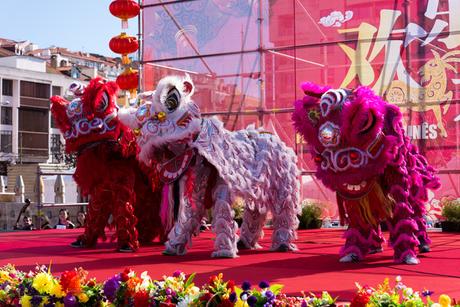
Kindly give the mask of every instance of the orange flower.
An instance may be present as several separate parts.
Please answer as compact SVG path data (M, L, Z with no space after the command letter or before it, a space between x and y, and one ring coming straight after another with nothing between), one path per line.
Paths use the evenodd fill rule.
M136 277L131 277L126 283L128 291L132 294L136 292L136 286L140 284L143 281L140 278Z
M63 272L60 279L60 283L64 292L68 292L72 294L73 295L77 295L81 293L80 275L78 274L80 273L75 270L73 271L67 271Z

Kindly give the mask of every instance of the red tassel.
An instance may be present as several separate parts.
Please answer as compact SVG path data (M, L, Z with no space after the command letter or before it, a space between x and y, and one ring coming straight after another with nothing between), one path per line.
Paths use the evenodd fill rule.
M187 178L185 185L185 195L189 201L192 207L195 207L195 205L193 201L193 193L196 176L195 172L194 172L192 167L189 167L189 168L186 174Z

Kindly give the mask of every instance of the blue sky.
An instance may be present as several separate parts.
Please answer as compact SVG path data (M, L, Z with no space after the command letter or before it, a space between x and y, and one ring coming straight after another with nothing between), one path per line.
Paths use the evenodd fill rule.
M110 14L108 7L112 0L16 0L10 1L1 0L0 5L0 37L16 40L28 40L39 45L41 49L52 45L69 48L70 50L97 53L108 56L116 55L110 51L108 44L110 39L121 32L121 20ZM129 19L129 27L126 31L132 35L136 35L138 31L137 26L137 18Z

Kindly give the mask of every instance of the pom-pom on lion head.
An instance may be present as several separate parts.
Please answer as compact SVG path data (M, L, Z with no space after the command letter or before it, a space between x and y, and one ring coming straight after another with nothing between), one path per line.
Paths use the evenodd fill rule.
M88 86L84 86L76 83L71 84L68 91L72 93L73 99L69 101L63 97L59 96L55 96L51 97L51 111L54 118L66 141L66 152L75 152L81 150L85 145L104 140L116 140L119 138L121 129L117 116L116 94L118 90L118 85L114 82L108 82L100 78L96 78L91 80Z
M139 158L147 164L156 150L164 146L179 144L186 144L192 140L200 130L201 124L201 116L198 106L192 101L191 97L194 91L194 87L193 83L188 75L184 77L172 76L166 77L160 80L155 91L151 92L140 93L138 99L141 105L120 110L120 120L131 128L137 136L137 142L140 147Z
M359 87L355 90L343 89L334 89L307 82L302 84L302 89L306 95L302 100L296 101L293 119L296 130L302 135L309 145L317 167L317 175L325 185L347 197L359 197L365 195L372 187L378 176L382 174L390 161L394 160L404 137L401 120L401 114L398 108L385 102L370 89L366 87Z

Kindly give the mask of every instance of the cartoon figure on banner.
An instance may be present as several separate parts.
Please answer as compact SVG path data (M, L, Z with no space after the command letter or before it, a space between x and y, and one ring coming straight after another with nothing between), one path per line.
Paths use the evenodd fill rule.
M87 87L73 82L69 90L73 97L71 101L59 96L52 96L51 101L51 112L66 141L66 152L77 154L76 169L73 177L84 195L90 196L84 234L80 235L71 245L75 247L93 247L99 238L105 239L105 227L111 226L117 229L113 239L117 239L118 250L125 252L138 250L139 243L150 243L153 238L164 234L159 217L159 191L154 193L147 177L142 171L136 157L137 148L133 133L118 120L118 108L116 101L118 87L115 82L108 82L100 78L92 79ZM111 214L113 218L113 224L109 225L109 218Z
M237 197L243 198L246 203L239 241L239 248L259 248L258 241L263 235L262 227L270 211L273 217L272 250L284 251L297 249L293 242L296 237L296 230L298 223L297 215L300 210L297 159L293 150L287 147L277 136L251 126L244 130L232 132L225 129L222 122L216 118L202 118L198 106L193 102L192 97L195 88L190 77L166 77L159 81L155 92L140 94L144 101L141 106L120 110L120 119L138 133L137 142L140 148L139 159L159 172L159 176L164 184L162 208L168 208L169 216L174 216L176 221L166 243L165 255L183 255L194 234L198 234L202 219L207 208L212 208L212 228L216 235L212 257L237 257L238 227L233 219L234 213L231 206Z
M340 87L349 86L356 78L361 85L372 86L373 90L383 95L386 91L386 97L389 102L408 106L412 110L418 112L433 111L436 119L436 124L439 129L439 135L445 138L448 134L443 119L449 108L452 97L452 92L448 90L448 82L451 78L447 77L447 70L457 73L456 69L450 63L460 61L458 57L460 51L455 50L447 51L442 56L435 50L431 48L434 58L428 61L419 71L421 85L409 74L401 57L401 50L407 51L410 44L417 41L423 46L432 45L436 40L444 44L450 50L460 46L460 36L456 32L460 24L455 16L460 15L460 5L449 4L449 11L438 12L439 0L429 0L424 17L434 20L430 33L416 23L411 22L403 29L394 29L395 25L401 17L402 11L386 9L380 11L380 23L378 28L366 22L361 23L358 28L338 29L338 33L358 33L357 46L353 48L343 43L338 43L351 62L349 69ZM383 50L385 51L384 67L373 67L372 64ZM393 33L405 33L404 40L390 38ZM437 38L446 27L451 31L448 37ZM437 15L443 15L447 16L449 23L441 19ZM452 79L453 85L458 83L459 79ZM380 75L376 76L374 71L381 71ZM437 50L443 50L443 48L436 47Z
M336 89L307 82L302 84L302 89L306 95L303 99L296 102L293 117L295 127L308 143L317 166L316 176L329 188L336 192L341 222L350 225L345 233L346 242L340 253L342 263L362 260L365 255L382 251L383 237L379 226L382 221L387 221L390 229L390 243L394 250L394 261L415 265L419 262L415 249L418 245L420 252L428 252L430 241L426 232L425 203L428 199L427 189L437 189L440 185L434 170L404 134L401 111L397 107L384 101L368 87L359 87L355 90L343 89Z
M442 203L451 198L449 197L442 197L440 200L435 198L435 194L431 191L428 191L428 201L426 205L426 215L427 223L431 223L432 225L430 226L434 226L434 223L442 219L442 208L443 204Z
M421 77L420 81L423 85L426 81L428 83L422 87L411 87L403 81L399 80L392 81L389 87L386 91L385 96L388 102L398 105L402 105L409 104L409 108L414 111L423 112L433 110L441 136L447 137L447 132L443 123L442 116L446 114L449 108L453 95L453 91L447 91L447 83L448 79L446 70L450 70L457 73L456 68L448 63L455 62L460 62L460 57L454 57L460 55L460 50L456 51L452 51L447 53L441 57L435 50L431 50L435 58L430 60L420 68L419 73Z

